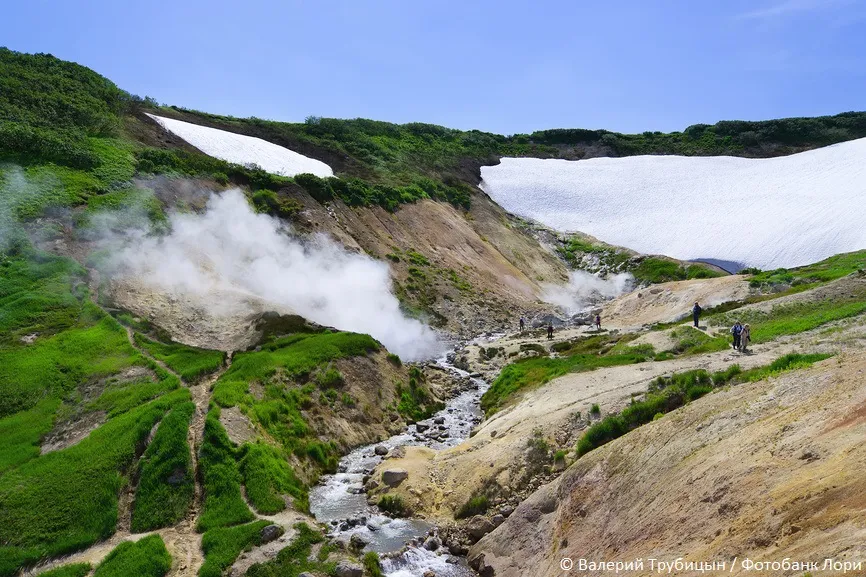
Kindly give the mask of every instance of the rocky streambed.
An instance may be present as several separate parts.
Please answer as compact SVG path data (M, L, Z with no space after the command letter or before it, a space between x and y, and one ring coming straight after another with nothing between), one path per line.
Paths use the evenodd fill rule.
M310 509L318 521L329 525L331 538L343 541L354 550L374 551L380 554L383 570L388 577L465 577L473 574L463 557L452 555L442 544L435 526L421 519L393 518L368 502L364 487L374 468L388 456L399 455L403 446L423 446L435 449L443 449L457 445L468 437L474 425L481 421L480 397L488 388L487 382L454 366L454 353L435 361L435 369L450 372L459 384L459 393L448 401L443 409L431 417L409 426L404 432L379 443L358 448L341 459L337 473L324 478L310 493ZM385 472L383 482L399 482L397 478L405 472L395 470Z

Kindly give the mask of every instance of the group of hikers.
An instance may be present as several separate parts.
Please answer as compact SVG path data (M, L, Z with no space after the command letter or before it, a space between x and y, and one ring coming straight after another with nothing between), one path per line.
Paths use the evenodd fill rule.
M553 321L549 321L547 327L547 339L552 341L553 337L554 329L552 322ZM596 330L601 330L601 318L599 313L595 315L594 323L596 327ZM521 333L523 333L525 329L525 319L521 316L519 320L519 328Z
M737 320L731 329L733 341L732 345L734 349L742 352L746 352L751 336L750 324L743 324ZM692 311L693 319L695 328L699 328L699 322L700 316L703 310L699 303L695 301ZM547 327L547 339L552 341L554 330L552 321L549 321ZM601 319L600 314L595 314L594 323L597 330L601 330ZM525 319L521 316L519 320L519 324L520 332L523 333L525 329Z
M734 349L743 352L747 352L747 347L751 338L750 324L742 324L738 319L730 330L733 341L732 345ZM699 328L699 319L703 310L699 303L695 302L692 310L694 325L695 328Z

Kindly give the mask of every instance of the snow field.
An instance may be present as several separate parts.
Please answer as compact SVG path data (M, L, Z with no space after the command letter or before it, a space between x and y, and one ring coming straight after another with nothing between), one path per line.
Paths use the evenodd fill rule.
M496 166L482 167L482 189L508 211L562 231L582 231L609 243L651 254L662 254L685 260L704 258L722 259L765 269L798 266L818 261L835 254L866 248L866 138L788 156L766 159L722 157L641 156L621 158L598 158L579 161L505 158Z
M334 176L332 169L325 163L305 156L283 147L258 138L247 136L177 120L148 114L154 120L167 130L208 155L229 162L246 166L254 164L271 173L289 177L304 173L310 173L320 177Z

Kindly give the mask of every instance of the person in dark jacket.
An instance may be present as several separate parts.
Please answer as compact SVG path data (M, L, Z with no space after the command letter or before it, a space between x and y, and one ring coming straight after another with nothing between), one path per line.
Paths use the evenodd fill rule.
M597 330L600 330L601 328L601 321L600 314L597 314L595 318L595 323Z
M738 350L740 346L740 338L743 328L740 321L736 321L731 330L733 341L733 349Z
M699 328L699 319L703 309L700 306L698 302L695 302L694 306L692 310L694 323L694 328Z
M525 321L524 317L521 316L519 320L519 329L521 333L524 331L525 327Z
M549 340L553 338L553 326L551 321L548 325L547 330L547 337Z

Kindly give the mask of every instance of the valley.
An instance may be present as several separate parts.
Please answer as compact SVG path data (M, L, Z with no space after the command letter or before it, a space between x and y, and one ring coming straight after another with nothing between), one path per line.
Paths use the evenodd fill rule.
M0 576L410 577L562 575L562 559L602 562L651 558L727 564L728 574L752 574L739 560L862 563L865 557L863 489L866 382L866 238L862 237L864 113L736 124L697 125L675 134L556 130L507 136L428 125L311 117L301 124L234 118L163 105L125 92L92 70L51 57L0 50L0 543ZM744 351L732 349L730 329L736 320L751 325L751 341ZM700 218L669 218L678 208L699 201L707 208ZM748 223L754 234L729 241L728 222ZM734 275L711 262L745 265ZM695 302L703 308L697 327L690 320ZM600 564L584 574L606 575Z

